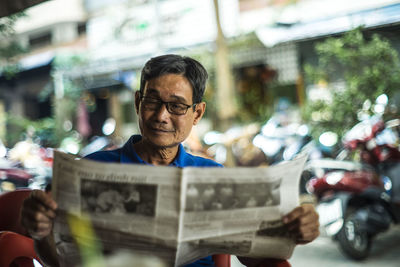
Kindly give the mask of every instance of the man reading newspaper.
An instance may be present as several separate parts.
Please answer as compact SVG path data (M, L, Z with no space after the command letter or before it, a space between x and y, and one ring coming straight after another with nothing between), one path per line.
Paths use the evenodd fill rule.
M181 167L198 167L202 166L213 167L221 167L221 165L209 159L194 156L186 152L181 144L189 135L193 126L200 121L205 111L206 105L202 100L208 75L204 67L194 59L177 55L164 55L150 59L145 65L141 74L140 90L135 93L135 105L139 120L141 135L133 135L122 148L110 151L99 151L85 157L97 161L127 164L166 165ZM34 240L37 253L47 266L59 266L58 258L52 234L53 222L56 215L57 205L50 194L37 190L32 192L30 196L24 203L22 211L22 223ZM313 241L319 234L318 216L313 206L309 204L305 204L298 207L283 217L283 222L295 237L298 244L303 244ZM273 259L254 259L242 257L238 257L241 262L248 266L275 266L281 262ZM211 255L186 266L216 266Z

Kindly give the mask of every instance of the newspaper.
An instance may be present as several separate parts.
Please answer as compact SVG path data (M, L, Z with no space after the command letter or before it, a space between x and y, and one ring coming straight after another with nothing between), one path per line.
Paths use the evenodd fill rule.
M238 168L192 167L180 168L164 166L152 166L132 164L103 163L84 159L78 159L71 155L55 152L52 193L58 205L58 214L54 223L54 237L58 253L64 266L80 266L89 253L85 247L90 249L90 244L100 244L100 249L103 254L111 253L118 249L127 249L135 253L159 257L169 266L181 266L208 255L219 254L230 254L242 256L289 259L295 246L294 238L289 235L281 219L283 215L288 213L299 204L298 191L298 183L306 158L302 157L270 167L251 168L243 167ZM77 227L75 222L83 218L88 218Z

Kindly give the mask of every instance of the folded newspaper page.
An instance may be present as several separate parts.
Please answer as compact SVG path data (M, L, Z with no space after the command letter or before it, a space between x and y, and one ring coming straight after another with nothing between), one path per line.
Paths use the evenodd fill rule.
M192 167L181 168L162 166L108 163L92 161L55 151L53 173L52 194L58 204L58 212L54 225L54 237L58 253L63 266L81 266L92 255L107 255L119 250L128 250L139 255L146 255L159 258L165 262L166 266L181 266L208 255L219 254L231 254L240 256L289 259L295 246L294 238L290 236L281 219L282 215L286 214L299 204L298 191L299 179L307 157L302 157L270 167L251 168L243 167L238 168Z

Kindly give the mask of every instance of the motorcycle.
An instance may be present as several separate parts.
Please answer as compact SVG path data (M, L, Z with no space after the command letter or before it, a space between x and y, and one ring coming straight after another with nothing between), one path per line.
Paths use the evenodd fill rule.
M398 136L395 128L400 126L400 120L394 120L384 123L381 117L372 117L357 124L345 135L343 142L345 149L343 153L339 154L337 160L322 160L312 163L319 170L315 171L318 175L310 180L307 185L307 190L318 198L317 210L320 216L320 224L325 230L327 235L331 236L339 242L339 247L344 254L354 260L362 260L368 257L373 239L376 235L389 229L391 224L396 224L400 222L400 152L398 146ZM358 157L360 162L342 160L351 155Z
M52 174L51 175L52 169L51 169L53 158L52 153L52 149L42 147L28 139L17 143L13 148L7 149L0 141L0 151L4 151L0 155L0 192L12 191L18 188L43 189L50 183Z
M316 141L312 138L309 127L305 124L302 124L297 121L281 123L280 117L276 113L262 127L260 132L253 139L253 145L264 152L268 165L278 164L279 162L291 160L300 155L307 155L309 162L326 157L332 157L336 151L337 135L331 132L324 132ZM306 184L313 176L312 168L304 170L301 176L299 186L299 193L303 195L307 195Z
M214 159L218 162L227 166L233 167L234 166L259 166L265 164L266 160L264 153L251 142L252 137L259 131L259 127L256 123L242 126L236 126L232 127L223 133L212 131L206 133L203 138L203 142L209 147L206 151L207 156Z

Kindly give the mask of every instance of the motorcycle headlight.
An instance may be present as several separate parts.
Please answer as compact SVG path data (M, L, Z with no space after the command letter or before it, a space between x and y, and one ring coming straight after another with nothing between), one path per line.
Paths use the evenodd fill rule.
M331 185L335 185L336 184L343 178L344 174L344 172L331 172L326 175L326 182Z
M390 191L392 188L392 183L390 178L384 175L381 175L381 179L384 185L384 187L386 191Z

